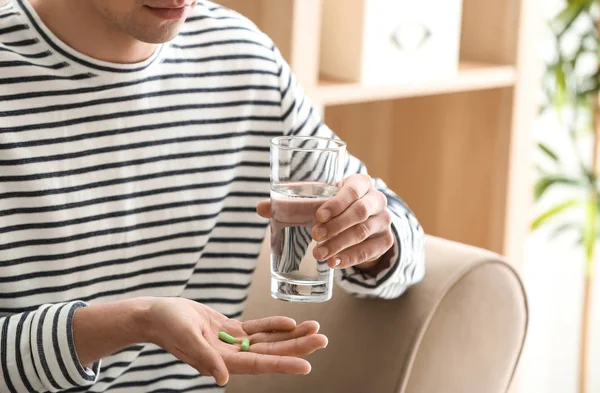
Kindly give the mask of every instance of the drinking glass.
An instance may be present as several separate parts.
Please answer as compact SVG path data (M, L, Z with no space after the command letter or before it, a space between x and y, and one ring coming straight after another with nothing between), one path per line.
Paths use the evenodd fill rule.
M312 303L328 301L332 296L333 274L326 261L316 260L313 256L313 249L319 244L312 239L311 230L317 223L316 212L324 202L336 195L343 177L344 167L346 160L346 144L340 140L316 137L287 136L274 138L271 142L271 181L270 185L271 209L270 225L271 229L271 294L274 298L288 301Z

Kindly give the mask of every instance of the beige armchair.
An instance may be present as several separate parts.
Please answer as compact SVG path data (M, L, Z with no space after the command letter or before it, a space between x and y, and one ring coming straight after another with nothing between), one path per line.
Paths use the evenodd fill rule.
M260 263L251 290L244 319L272 315L287 315L297 320L316 319L321 323L321 331L329 336L330 342L327 348L309 357L313 367L311 374L303 377L277 376L233 376L226 393L495 393L506 393L520 356L527 327L528 313L525 293L518 275L496 254L472 247L428 236L426 244L427 268L425 279L398 299L392 301L354 298L337 287L332 300L326 303L311 305L287 303L270 299L268 263Z

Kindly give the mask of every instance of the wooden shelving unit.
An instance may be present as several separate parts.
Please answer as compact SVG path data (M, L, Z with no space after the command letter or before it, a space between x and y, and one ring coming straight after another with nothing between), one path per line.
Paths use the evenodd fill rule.
M322 5L325 0L220 0L221 4L237 10L250 18L275 41L329 126L349 144L349 150L365 162L373 176L381 177L406 200L416 213L428 233L490 249L506 255L515 266L520 267L528 227L532 180L530 157L532 150L531 126L536 114L536 93L539 80L536 41L540 22L535 0L463 0L460 70L454 77L409 84L370 87L355 83L328 80L319 76L319 61Z
M332 80L325 77L320 77L317 85L312 93L311 98L325 105L334 105L396 99L405 98L489 89L514 86L516 79L516 71L514 67L509 65L498 65L469 62L460 62L459 71L455 77L443 79L431 80L424 82L408 84L381 86L364 86L360 84Z

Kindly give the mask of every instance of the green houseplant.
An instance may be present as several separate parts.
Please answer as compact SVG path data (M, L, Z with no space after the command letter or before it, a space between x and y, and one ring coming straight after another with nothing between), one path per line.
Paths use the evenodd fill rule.
M596 244L599 237L598 214L600 210L600 198L597 179L600 172L600 108L599 100L600 84L600 68L597 63L600 58L600 13L600 0L564 0L564 8L548 23L554 40L555 58L548 64L543 84L544 98L541 111L553 110L557 120L568 135L570 154L560 154L540 140L538 146L541 153L537 165L538 177L535 187L535 197L538 202L548 193L562 189L562 194L570 194L544 210L532 221L532 230L547 227L553 237L564 235L569 231L577 234L577 244L585 250L585 276L581 328L579 393L585 393L587 380L589 331L591 308L591 290L593 286ZM565 169L569 166L578 168L574 170Z

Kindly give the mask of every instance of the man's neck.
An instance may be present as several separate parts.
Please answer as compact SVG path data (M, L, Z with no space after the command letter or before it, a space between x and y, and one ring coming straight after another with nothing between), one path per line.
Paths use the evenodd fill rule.
M148 59L156 49L157 45L143 42L125 34L115 26L111 25L101 13L93 7L92 2L85 0L30 0L31 4L46 26L60 39L74 49L84 54L96 59L109 62L126 64L139 62Z

